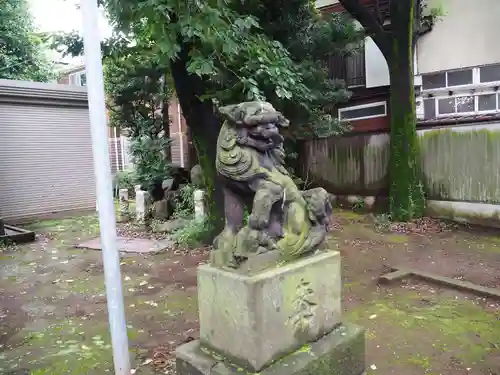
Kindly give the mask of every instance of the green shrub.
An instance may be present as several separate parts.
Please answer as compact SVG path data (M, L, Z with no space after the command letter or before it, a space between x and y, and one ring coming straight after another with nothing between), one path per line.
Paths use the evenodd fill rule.
M194 213L194 192L195 188L193 184L188 184L182 188L178 192L175 197L175 210L173 214L175 218L183 218L192 216Z
M136 183L136 175L135 170L131 169L125 169L127 170L118 171L115 176L115 185L117 189L129 189L129 191L134 191L134 186Z
M384 213L376 216L375 215L374 222L374 226L376 231L381 233L388 232L390 231L391 227L391 216L388 214Z
M135 138L131 138L130 151L132 155L132 161L135 166L135 179L137 183L142 185L147 190L151 192L155 184L160 183L167 178L171 177L171 166L164 157L164 153L169 151L170 140L158 137L154 138L147 136L140 136Z
M202 245L206 239L209 232L208 220L204 219L194 219L189 221L186 225L181 228L177 230L172 234L172 238L178 245L188 247L194 247Z

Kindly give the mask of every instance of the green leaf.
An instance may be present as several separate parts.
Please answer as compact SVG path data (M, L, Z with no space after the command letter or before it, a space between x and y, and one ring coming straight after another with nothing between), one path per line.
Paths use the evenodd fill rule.
M27 0L1 0L0 9L0 79L12 79L32 81L40 81L45 82L55 78L53 67L47 56L49 49L48 43L50 38L47 34L36 33L36 30Z

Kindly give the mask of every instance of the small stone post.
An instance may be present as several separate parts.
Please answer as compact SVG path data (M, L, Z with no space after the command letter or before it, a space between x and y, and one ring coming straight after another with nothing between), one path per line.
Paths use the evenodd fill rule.
M141 190L137 191L136 189L136 220L138 224L147 225L148 218L150 211L150 200L149 193Z
M205 198L204 200L205 195L204 191L199 189L196 189L193 193L194 205L195 215L195 219L201 219L205 218L206 214L205 209Z
M119 192L119 203L120 221L123 222L127 222L130 220L129 209L129 193L128 189L120 189Z

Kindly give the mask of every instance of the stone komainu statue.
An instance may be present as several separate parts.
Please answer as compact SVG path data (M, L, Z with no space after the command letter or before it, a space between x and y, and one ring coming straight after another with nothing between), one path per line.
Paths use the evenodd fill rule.
M285 257L296 257L314 251L324 241L332 212L327 192L322 188L300 191L284 166L283 138L278 128L289 126L289 121L268 102L245 102L235 105L226 106L219 109L225 120L218 137L216 167L224 185L226 223L223 232L216 238L212 255L212 264L236 268L249 257L271 251L278 252ZM244 226L245 207L251 209L247 224Z

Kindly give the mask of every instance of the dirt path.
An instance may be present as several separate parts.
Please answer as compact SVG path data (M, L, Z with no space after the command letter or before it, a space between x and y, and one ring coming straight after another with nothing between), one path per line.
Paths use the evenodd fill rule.
M387 286L378 285L377 278L389 270L391 266L402 265L491 287L500 287L500 233L473 228L456 227L430 233L421 234L377 233L370 217L358 215L349 211L338 214L336 228L333 232L332 246L337 245L343 256L344 304L347 319L360 324L368 329L368 341L367 362L370 374L389 374L412 375L430 374L455 375L465 374L490 375L500 374L500 314L499 301L493 301L411 280Z
M329 246L340 250L343 257L344 303L345 319L365 326L368 330L367 365L371 374L419 375L423 374L484 375L500 374L500 312L498 303L412 281L379 288L376 279L392 265L401 264L493 287L500 287L500 238L496 233L459 229L431 234L383 234L376 232L369 218L349 212L336 213L337 224L330 237ZM97 235L98 225L94 216L58 221L43 222L33 227L40 235L36 243L0 251L0 374L60 375L65 374L104 374L112 369L101 253L97 251L72 249L71 245ZM187 253L173 251L152 256L126 255L122 260L128 330L134 366L140 374L152 373L153 369L162 369L160 373L170 373L172 358L171 353L179 344L197 337L196 267L207 259L206 251L200 250Z

